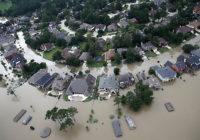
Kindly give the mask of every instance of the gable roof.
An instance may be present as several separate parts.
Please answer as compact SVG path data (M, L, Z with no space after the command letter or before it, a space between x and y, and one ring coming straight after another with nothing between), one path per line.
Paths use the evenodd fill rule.
M16 55L15 57L14 55L10 62L11 66L14 67L18 64L21 63L22 63L26 60L25 59L22 55Z
M106 76L100 77L99 85L99 89L105 89L114 90L114 92L117 88L116 79L115 81L115 76L113 75L108 77Z
M177 57L177 61L184 62L186 61L186 57L184 55L180 55Z
M28 82L31 84L36 85L36 82L42 77L47 74L47 71L45 69L41 69L31 77L28 79Z
M91 57L89 52L83 52L79 58L79 60L84 61L86 61Z
M105 61L111 60L112 56L113 58L115 54L115 50L113 49L108 50L110 51L105 52Z
M200 59L200 48L197 49L192 51L191 50L191 54L199 57Z

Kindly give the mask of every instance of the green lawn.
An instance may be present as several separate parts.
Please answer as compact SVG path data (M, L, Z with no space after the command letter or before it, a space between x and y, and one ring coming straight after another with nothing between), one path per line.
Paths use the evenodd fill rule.
M67 32L63 29L59 30L62 32Z
M153 57L158 56L154 53L155 52L149 51L145 53L147 57Z
M87 66L91 68L94 67L103 67L103 61L99 62L94 62L93 64L89 65Z
M0 11L4 12L5 10L9 9L12 5L12 3L10 2L0 2Z
M158 48L158 50L161 54L162 53L169 51L169 49L165 47L160 47L162 48Z
M56 46L54 49L48 52L44 52L43 55L44 58L49 60L53 61L53 58L52 57L54 53L58 51L62 51L62 49L61 48Z

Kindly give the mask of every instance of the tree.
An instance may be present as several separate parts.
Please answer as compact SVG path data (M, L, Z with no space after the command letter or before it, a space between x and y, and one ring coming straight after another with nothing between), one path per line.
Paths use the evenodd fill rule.
M52 110L48 110L46 113L46 115L45 119L50 119L55 122L58 122L60 125L60 130L65 130L69 127L72 127L74 124L75 120L74 115L78 113L77 109L74 107L70 107L67 109L59 109L56 107L55 106Z
M13 95L16 97L17 95L15 93L14 89L12 87L8 87L7 92L8 94Z
M119 75L120 69L118 68L114 68L114 73L115 75Z
M56 51L53 55L52 57L54 61L57 60L61 60L62 58L61 51Z
M66 64L70 66L79 67L81 65L81 61L77 58L73 56L69 57L66 59Z
M185 44L182 48L184 52L184 53L188 53L188 54L193 50L196 48L192 45L190 44Z
M117 65L121 64L121 61L122 59L119 53L115 53L114 57L114 61Z
M142 100L137 96L135 96L133 92L129 91L126 95L126 104L128 105L131 110L137 111L141 108L142 104Z
M155 75L155 71L151 68L150 68L148 73L151 75Z

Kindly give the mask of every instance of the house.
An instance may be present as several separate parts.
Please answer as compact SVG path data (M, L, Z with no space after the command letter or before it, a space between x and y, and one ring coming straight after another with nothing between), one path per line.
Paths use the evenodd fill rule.
M31 29L29 30L29 34L31 38L31 39L36 40L36 38L38 38L40 36L41 32L39 31L33 30L35 29Z
M0 48L1 46L4 47L9 46L14 44L15 43L15 39L14 36L10 35L5 33L6 34L0 34Z
M104 46L106 43L107 42L103 39L98 39L96 45L96 49L99 50L103 50Z
M140 55L141 56L145 55L145 53L141 48L136 46L134 49L136 53Z
M112 25L107 26L107 30L110 32L113 32L118 30L118 28L116 24L114 23L110 24Z
M91 57L89 52L83 52L79 58L79 60L84 61L86 61Z
M141 48L145 51L151 51L156 52L157 50L157 48L149 41L145 43L143 43L145 44L141 43Z
M109 41L110 46L113 48L115 44L114 42L114 38L111 38Z
M131 18L133 19L129 19L129 22L135 24L139 23L137 22L139 21L135 18Z
M158 44L160 47L163 46L167 46L168 44L169 43L162 38L160 36L158 39Z
M192 21L194 22L190 22L187 26L190 28L197 30L198 28L199 25L200 27L200 22L198 21Z
M54 80L54 76L52 76L48 73L46 73L43 77L39 77L41 78L37 81L36 82L36 86L42 89L46 90L50 88Z
M119 28L125 28L130 24L124 20L120 21L117 23L117 24Z
M114 75L110 76L105 76L105 75L101 77L100 78L99 83L98 92L101 98L102 97L106 97L107 99L112 95L117 95L118 90L118 86L116 80L115 81L115 77Z
M168 60L168 61L163 65L167 67L167 66L171 68L173 64L172 62Z
M95 62L101 62L102 60L102 56L100 55L95 56L93 59Z
M146 85L150 86L149 87L149 88L160 89L161 87L160 83L158 79L158 78L153 75L151 75L147 78L149 79L143 80L143 84Z
M62 78L59 74L55 79L53 83L52 84L52 89L55 91L63 91L64 90L66 85L67 85L68 81L69 83L72 78L71 76L67 75L66 74L65 78Z
M12 67L16 67L16 65L21 64L23 64L25 62L25 58L21 55L15 55L17 56L13 56L10 62L10 63Z
M180 62L186 62L186 58L187 59L184 55L180 55L177 57L177 61Z
M79 29L82 29L88 31L92 31L95 27L92 25L85 23L83 23L81 24Z
M90 74L89 73L86 77L82 78L77 78L71 81L71 82L66 92L66 95L71 96L71 97L75 95L76 97L76 95L80 95L84 97L87 97L92 96L95 83L96 79L95 77L94 77Z
M134 84L135 80L133 74L128 72L128 73L120 75L119 75L118 79L119 87L122 88L126 88L126 87Z
M196 56L200 58L200 48L197 49L192 51L191 50L191 54Z
M190 55L192 56L187 57L186 62L187 65L194 70L196 70L200 69L200 58L194 55Z
M102 24L98 24L95 28L96 33L97 32L101 30L101 31L105 31L106 29L106 25Z
M136 74L137 77L139 81L143 81L147 79L147 78L144 72L140 72Z
M185 70L187 67L187 65L183 62L177 62L173 65L172 66L171 68L178 73L182 74Z
M42 77L47 74L47 71L44 69L40 69L40 70L33 75L33 76L28 79L28 83L34 85L36 85L36 82Z
M12 46L8 46L5 50L4 57L7 59L11 60L13 56L18 55L19 54L15 45L10 45Z
M44 43L46 44L41 44L40 49L43 51L50 51L56 46L54 44L50 43Z
M193 29L189 27L185 26L181 26L177 29L177 33L179 33L179 32L184 34L184 35L193 31Z
M113 49L111 49L106 52L105 53L105 61L107 61L111 60L112 56L113 58L115 54L115 50Z
M174 80L176 77L176 72L169 67L168 66L166 67L152 66L154 67L150 67L155 71L155 73L159 79L163 82L168 82Z
M154 4L158 6L159 6L164 2L166 1L164 0L153 0Z
M117 50L117 54L118 52L121 57L123 52L127 52L127 48L118 48Z
M80 54L80 50L78 49L76 48L78 47L73 47L71 48L65 48L62 52L61 54L64 59L68 59L66 58L73 56L77 58L78 58Z
M173 4L168 2L167 4L166 2L166 7L167 11L172 11L170 10L174 9L174 5Z

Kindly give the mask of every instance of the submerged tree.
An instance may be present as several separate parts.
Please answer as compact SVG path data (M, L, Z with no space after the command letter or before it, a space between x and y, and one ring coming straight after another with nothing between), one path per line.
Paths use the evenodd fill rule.
M50 119L55 122L58 122L60 125L60 130L66 130L66 128L71 126L71 128L74 124L75 120L74 115L78 113L77 109L74 107L70 107L67 109L59 109L56 107L55 106L52 110L48 110L46 113L46 115L45 119Z
M16 96L14 89L11 88L13 87L8 87L7 92L9 95L14 95L16 98L17 94Z

